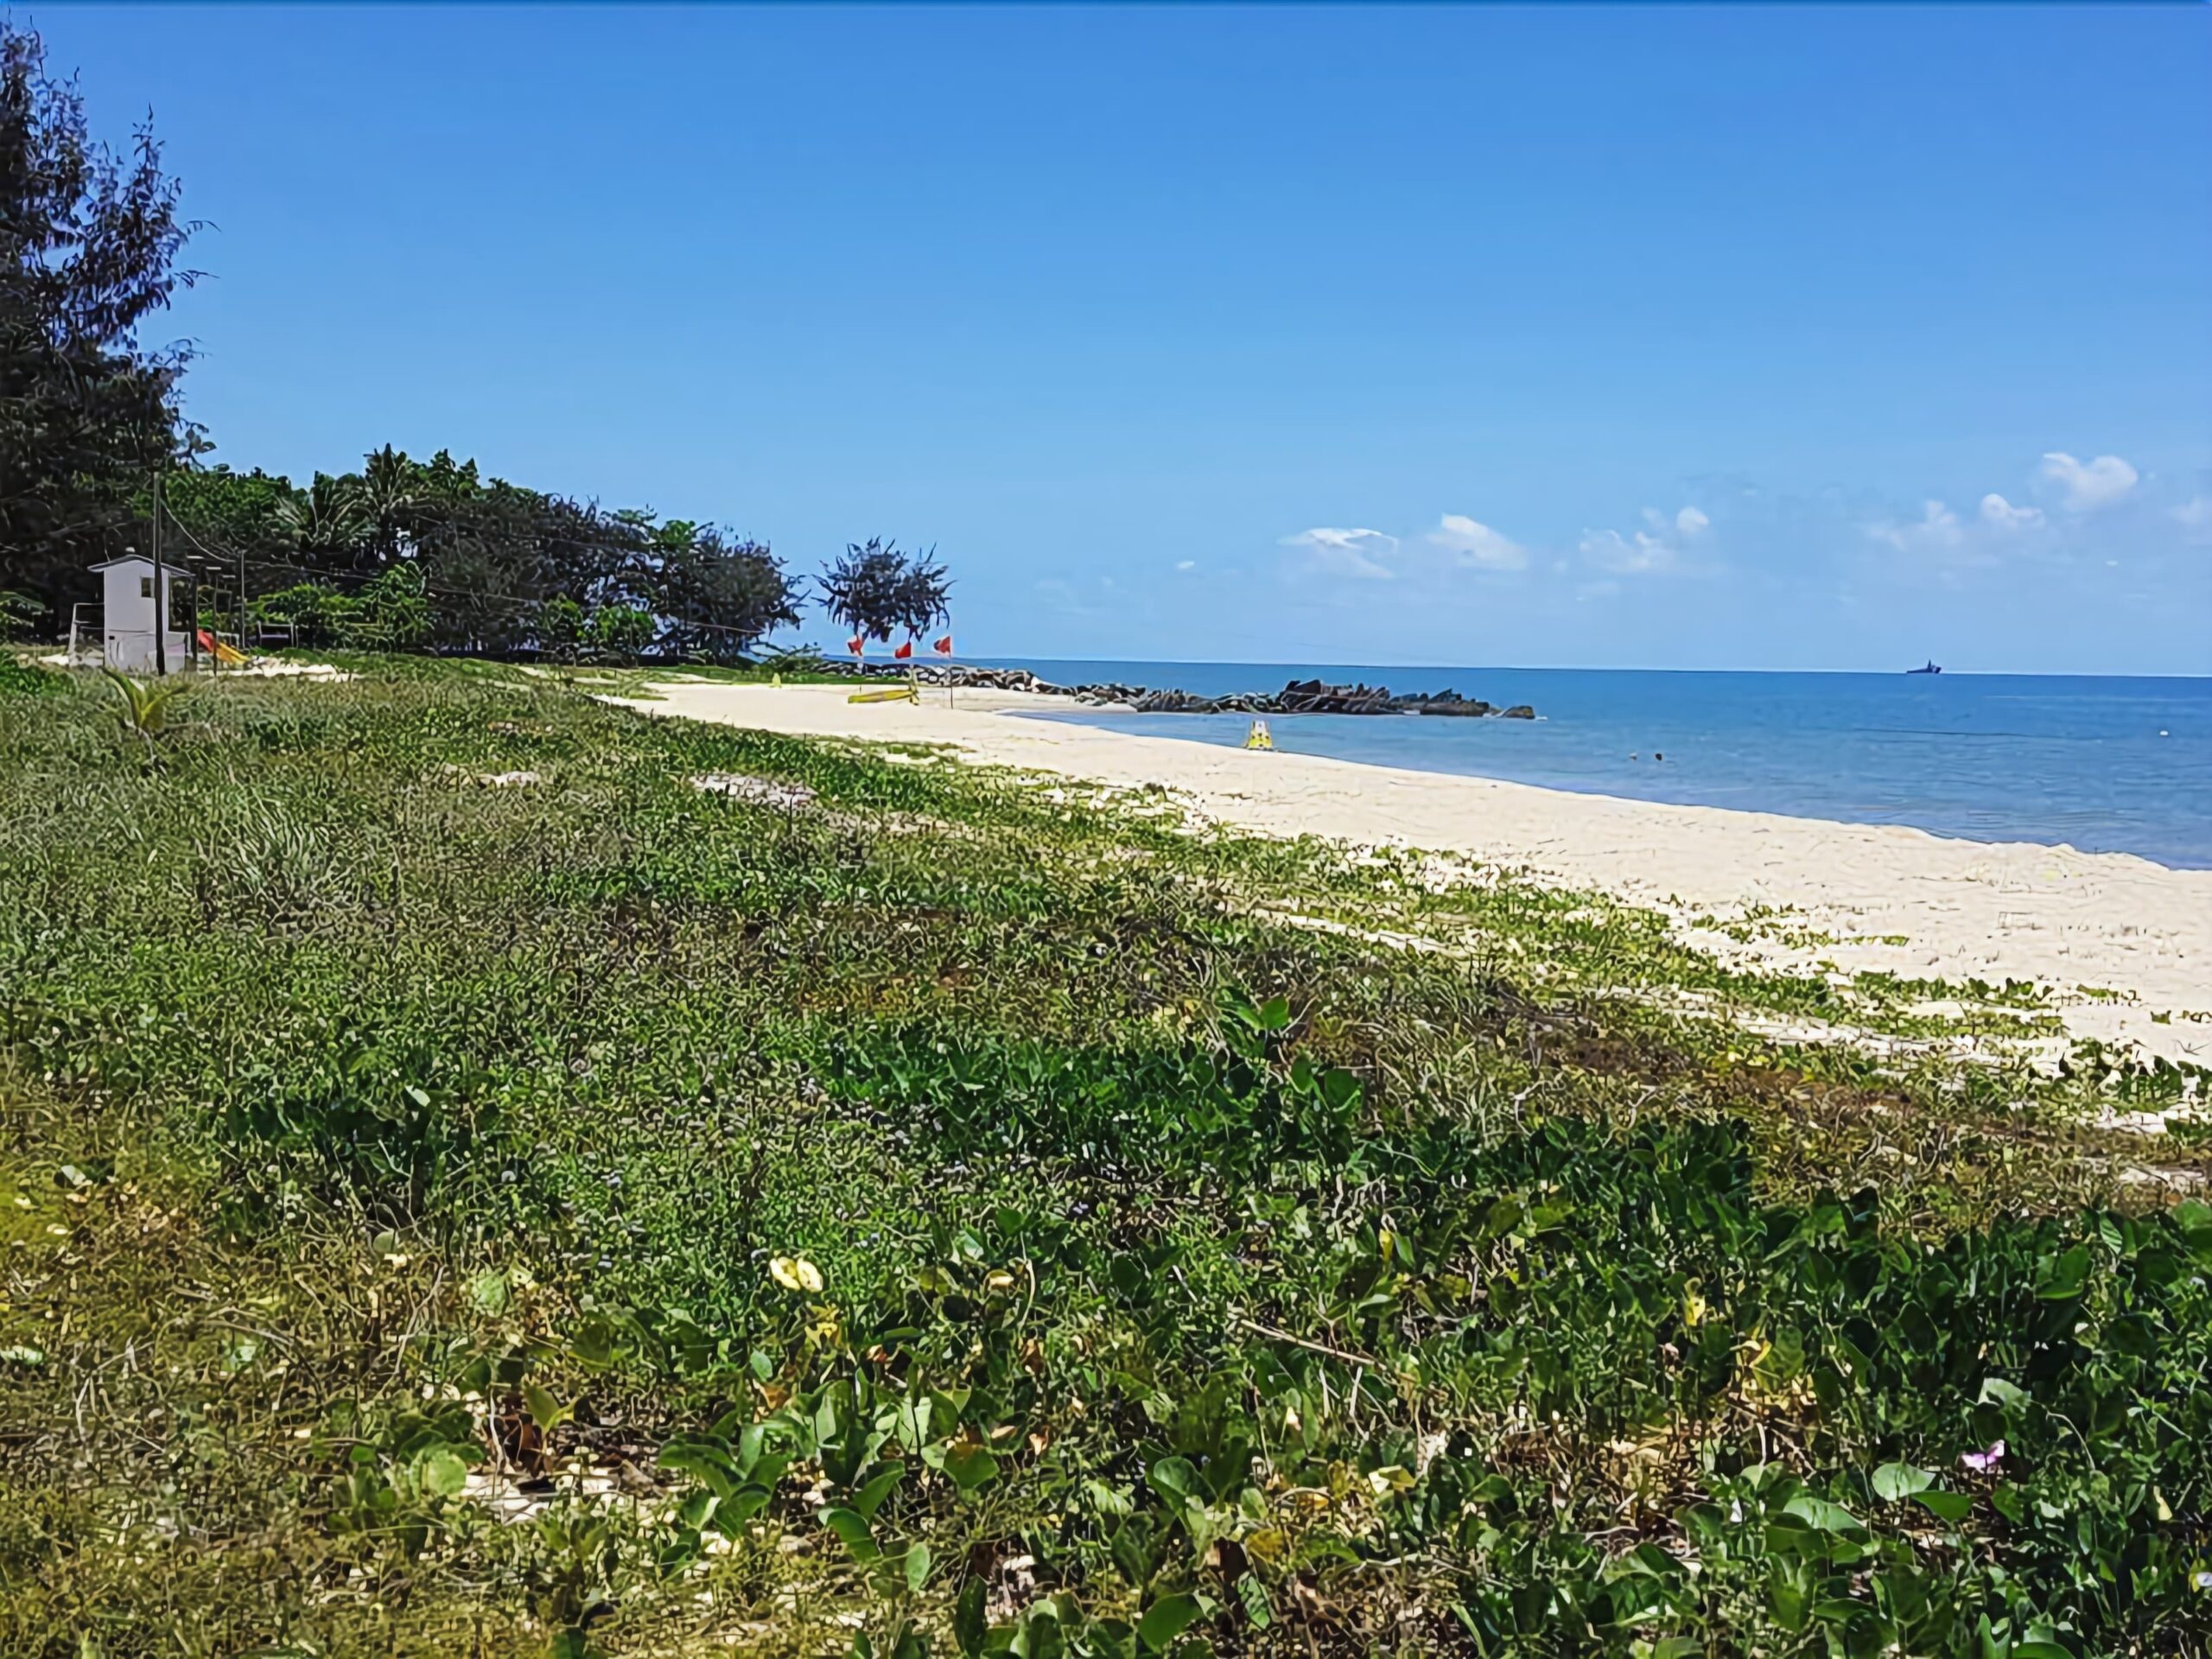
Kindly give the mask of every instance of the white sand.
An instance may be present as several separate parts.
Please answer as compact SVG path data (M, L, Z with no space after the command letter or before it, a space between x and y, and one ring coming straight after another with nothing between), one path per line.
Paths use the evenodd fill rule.
M1557 883L1604 891L1687 920L1707 912L1729 919L1756 906L1788 911L1784 926L1827 935L1840 942L1808 950L1765 940L1743 948L1709 929L1681 929L1683 939L1732 955L1803 968L1822 959L1847 972L1878 969L1911 978L2034 980L2055 995L2069 1030L2176 1058L2212 1065L2212 871L2177 871L2132 855L1948 839L1910 828L1847 824L1722 809L1669 805L1280 753L1251 753L1191 741L1128 735L1056 721L1011 718L1023 709L1068 709L1065 699L963 690L950 710L939 690L919 703L851 705L841 686L765 687L684 682L655 688L664 700L632 708L779 732L954 745L973 758L1123 786L1158 783L1198 815L1250 830L1457 853ZM2081 996L2082 987L2119 994L2123 1001Z

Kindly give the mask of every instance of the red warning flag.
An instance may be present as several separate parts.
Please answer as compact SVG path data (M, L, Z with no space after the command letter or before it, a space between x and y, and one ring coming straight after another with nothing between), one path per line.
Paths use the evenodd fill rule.
M949 658L954 654L953 639L951 635L948 633L934 641L931 646L932 651L937 654Z
M902 660L910 659L913 654L913 641L910 639L898 645L893 653L895 658Z
M846 643L846 647L849 652L856 657L861 656L864 651L865 640L864 637L856 635L849 639Z

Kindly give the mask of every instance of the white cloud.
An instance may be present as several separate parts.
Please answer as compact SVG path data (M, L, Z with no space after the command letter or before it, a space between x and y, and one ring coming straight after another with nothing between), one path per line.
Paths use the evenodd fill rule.
M1177 572L1188 573L1197 569L1197 561L1191 559L1183 559L1176 563L1174 568Z
M1683 561L1687 544L1699 538L1711 526L1708 516L1695 506L1685 505L1670 516L1654 507L1642 508L1641 518L1648 528L1626 534L1614 529L1584 529L1577 546L1583 561L1624 576L1668 574L1712 575L1717 568ZM1586 583L1580 597L1596 590L1616 591L1618 582Z
M2007 531L2023 531L2040 526L2045 519L2041 510L2032 506L2011 505L2000 493L1990 493L1982 499L1979 510L1981 521L1997 530Z
M2041 476L2058 485L2065 493L2065 505L2074 511L2087 511L2114 502L2132 491L2140 477L2133 466L2116 455L2101 455L2085 463L2064 452L2051 452L2042 457Z
M1643 531L1626 537L1616 530L1585 530L1578 545L1583 556L1605 569L1622 574L1653 574L1674 569L1676 550L1662 539Z
M2212 538L2212 496L2199 495L2171 509L2169 516L2183 527L2190 540L2193 542Z
M1494 570L1516 570L1525 568L1528 559L1527 550L1497 531L1465 515L1443 514L1436 529L1427 533L1427 542L1452 551L1461 563Z
M1955 514L1941 500L1931 499L1925 502L1921 520L1903 525L1885 521L1867 526L1868 536L1901 551L1951 549L1960 545L1965 534Z
M1670 531L1685 539L1695 537L1708 528L1711 522L1707 515L1694 506L1686 505L1671 517L1658 509L1648 506L1642 509L1641 517L1649 529L1662 535Z
M1397 549L1397 538L1371 529L1315 527L1283 538L1281 545L1306 550L1308 568L1319 573L1360 579L1389 580L1395 574L1379 561Z

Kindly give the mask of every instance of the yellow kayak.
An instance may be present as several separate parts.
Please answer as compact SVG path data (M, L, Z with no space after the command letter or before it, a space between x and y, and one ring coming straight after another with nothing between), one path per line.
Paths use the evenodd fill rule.
M918 690L912 684L899 687L858 691L849 695L849 703L880 703L900 701L918 702Z

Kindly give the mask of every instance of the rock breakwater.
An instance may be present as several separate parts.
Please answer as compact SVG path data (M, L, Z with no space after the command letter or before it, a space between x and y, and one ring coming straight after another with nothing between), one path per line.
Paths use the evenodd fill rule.
M925 685L983 689L1064 697L1090 707L1123 707L1138 713L1240 714L1263 716L1319 714L1367 715L1398 715L1534 719L1536 714L1530 705L1499 706L1448 690L1436 692L1395 694L1384 686L1331 684L1318 679L1288 681L1279 693L1251 692L1211 697L1177 689L1157 689L1113 682L1065 685L1048 681L1028 670L966 664L830 662L824 665L829 671L872 678L913 677Z

